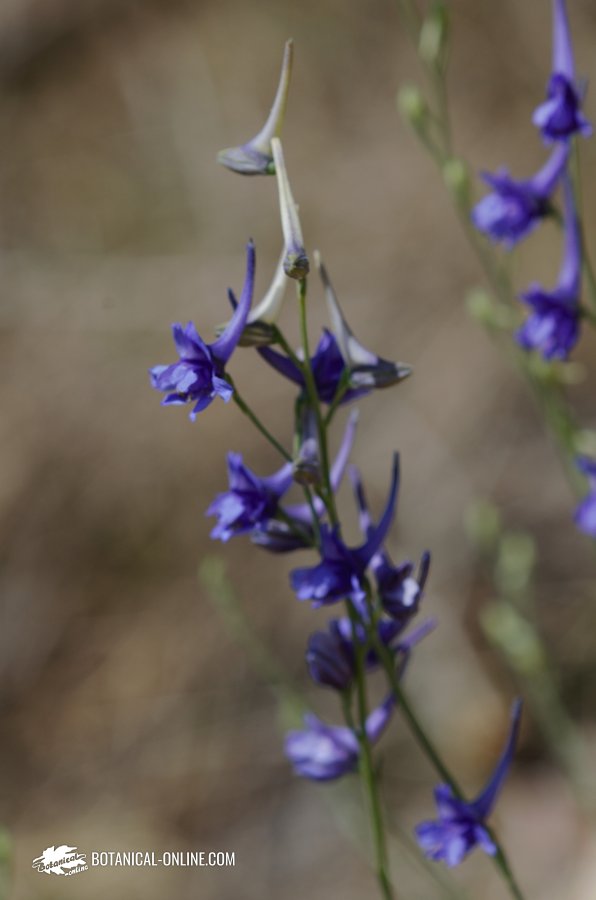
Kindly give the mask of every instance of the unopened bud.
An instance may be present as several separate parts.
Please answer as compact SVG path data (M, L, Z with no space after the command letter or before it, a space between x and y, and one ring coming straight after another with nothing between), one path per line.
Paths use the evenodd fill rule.
M470 206L471 182L466 165L463 161L457 158L452 158L447 160L443 167L443 175L444 183L459 205L466 208Z
M485 288L477 287L469 291L466 298L466 305L468 313L472 318L484 326L492 330L507 330L512 327L511 316L510 312L503 304L496 302Z
M429 116L428 106L422 93L418 87L414 85L406 85L399 90L397 97L398 110L405 121L418 132L422 132L425 130Z
M422 24L419 41L419 54L424 63L432 67L443 68L445 61L449 28L448 10L444 2L437 2Z

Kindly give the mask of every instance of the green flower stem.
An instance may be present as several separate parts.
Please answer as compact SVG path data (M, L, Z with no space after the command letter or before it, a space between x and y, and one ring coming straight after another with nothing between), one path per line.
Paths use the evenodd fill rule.
M581 186L581 171L580 148L578 139L574 136L573 141L573 153L571 159L571 168L575 202L579 217L581 222L583 222L583 217L582 202L583 198ZM592 307L596 312L596 278L585 239L584 227L581 227L582 253L582 266L590 297ZM588 315L591 321L594 322L593 313Z
M312 369L309 346L308 334L306 301L307 295L307 278L299 280L297 287L299 306L300 329L304 360L301 366L304 375L308 397L315 415L321 455L321 461L323 480L323 499L332 525L336 527L339 523L330 480L330 469L327 436L325 424L323 420L317 388Z
M364 658L367 648L357 637L358 617L351 602L345 601L352 627L356 661L356 687L359 725L356 731L360 747L360 769L368 801L377 872L377 877L384 900L393 900L394 896L388 871L388 866L386 842L382 811L377 780L373 762L371 745L366 732L366 720L368 714L365 681L365 662Z
M350 379L350 373L348 369L344 369L333 400L324 418L324 424L327 429L331 423L336 412L349 387Z
M287 462L292 462L292 457L288 452L266 427L248 404L242 397L238 391L229 373L226 378L234 390L233 397L234 401L239 408L265 438L278 452Z
M400 709L421 749L443 782L447 784L458 799L465 800L462 789L443 761L432 741L427 735L401 685L399 675L396 671L393 656L380 640L375 626L369 632L376 652L386 672L389 684L394 693ZM492 858L501 876L508 886L512 897L516 900L524 900L523 895L514 877L504 851L496 837L493 830L487 827L491 837L497 848L497 853Z
M357 652L357 661L355 679L358 702L359 724L355 730L360 748L360 769L365 792L367 797L374 849L377 876L382 896L386 900L394 900L388 869L385 832L376 774L373 763L371 746L366 733L366 723L367 709L363 647L358 647ZM321 454L321 462L323 481L323 500L331 523L334 527L339 524L333 491L331 486L327 434L327 424L322 415L321 406L311 364L308 335L307 308L307 280L303 279L298 282L297 288L299 303L300 330L304 360L300 366L304 376L308 398L315 415ZM352 626L356 627L357 615L351 603L346 603ZM348 703L343 703L348 724L352 727ZM316 522L316 516L313 508L313 517Z

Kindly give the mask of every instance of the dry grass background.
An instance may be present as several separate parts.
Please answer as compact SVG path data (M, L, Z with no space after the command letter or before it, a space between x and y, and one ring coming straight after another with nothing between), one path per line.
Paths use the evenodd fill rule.
M0 472L1 813L15 841L14 898L163 897L242 900L375 896L366 862L338 830L331 797L345 795L295 781L283 756L274 699L201 594L195 575L200 558L221 551L210 542L203 510L225 482L225 449L241 450L257 471L268 471L274 458L233 409L217 403L193 426L181 410L163 410L147 382L147 367L172 358L169 324L193 318L205 333L226 315L225 288L241 284L244 243L250 234L257 241L259 290L266 288L280 242L274 180L240 179L214 165L215 151L250 136L268 109L285 38L296 40L296 62L284 143L308 246L321 248L352 325L366 345L414 364L415 376L394 392L377 395L363 405L357 459L378 509L386 487L391 449L400 448L404 474L398 522L390 543L396 557L433 549L434 564L426 606L441 626L421 648L409 675L411 687L449 758L472 791L480 784L498 751L514 684L470 624L486 598L462 524L470 500L488 495L503 507L508 524L532 530L539 545L538 594L545 629L568 685L582 684L581 714L589 721L594 695L594 615L590 607L591 554L568 522L572 499L530 397L478 327L467 318L461 298L479 276L435 173L394 110L397 84L420 75L390 0L244 3L179 0L3 0L0 16L0 333L2 465ZM547 0L453 0L454 46L450 77L457 144L478 168L507 162L520 175L536 167L545 154L528 121L542 92L551 54ZM575 814L569 791L529 725L521 758L503 797L498 819L530 898L594 900L594 843ZM286 580L289 561L268 558L240 540L221 550L255 629L308 691L302 656L306 634L323 619L292 599ZM47 845L67 842L83 849L226 849L236 851L236 869L96 870L69 881L37 875L30 863ZM431 811L431 775L398 721L384 745L390 813L404 830ZM234 359L233 372L281 435L290 431L289 394L249 352ZM588 0L571 4L580 71L596 84L596 13ZM555 274L557 234L547 231L529 242L516 265L519 282ZM458 876L474 898L503 898L484 858L472 859ZM402 898L432 900L444 895L407 860L396 863ZM593 381L587 380L574 394L584 421L594 423ZM586 176L586 212L592 235L596 179ZM312 292L313 324L324 322L319 290ZM587 338L578 357L591 365L595 341ZM596 170L594 146L585 144L586 172Z

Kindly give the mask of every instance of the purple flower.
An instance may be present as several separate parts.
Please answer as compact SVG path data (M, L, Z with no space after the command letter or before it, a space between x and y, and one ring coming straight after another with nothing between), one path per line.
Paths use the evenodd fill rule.
M329 726L312 714L306 714L305 721L306 729L291 732L286 736L285 751L293 766L296 774L317 781L327 781L334 780L356 769L359 761L359 743L356 734L350 729L344 726ZM394 699L391 695L377 708L370 713L366 720L366 732L369 742L374 743L378 741L389 722L394 705Z
M319 399L324 403L331 404L335 397L339 386L346 371L346 367L335 337L325 328L314 353L310 360ZM300 369L291 359L269 347L260 347L257 352L277 371L300 387L304 394L306 387L304 377ZM342 405L368 392L369 388L368 389L347 390L342 399Z
M565 0L553 0L553 58L552 71L547 90L547 99L534 111L533 122L541 131L544 139L547 143L566 140L577 132L588 137L592 132L592 127L581 111L582 96L576 82L573 52Z
M534 285L521 297L533 312L516 334L518 342L524 349L539 351L545 359L566 359L579 338L581 310L579 300L581 277L581 245L580 228L575 206L572 187L569 176L565 175L563 180L565 211L565 242L564 257L556 287L551 291L546 291L539 285Z
M354 644L354 637L359 644L366 645L370 642L365 628L361 623L357 624L355 634L351 620L347 616L329 621L327 631L319 631L310 635L307 647L306 659L311 677L319 685L331 687L337 690L344 690L350 685L356 669L356 656ZM402 637L397 641L403 630L403 624L394 620L382 619L377 622L377 633L379 642L395 656L399 655L402 659L401 674L409 659L412 650L435 626L435 622L430 619L406 637ZM368 671L378 668L381 662L373 645L367 648L364 663Z
M208 345L201 339L192 321L185 327L178 323L172 326L174 341L180 360L174 364L155 366L149 371L153 388L167 393L162 405L195 404L190 414L191 421L218 396L228 403L234 390L225 377L225 366L237 345L244 329L252 300L255 269L255 251L252 241L247 246L247 264L245 280L240 300L232 318L222 334L214 343Z
M315 532L313 526L311 507L306 503L284 506L280 508L283 516L282 520L272 519L260 522L251 533L251 540L256 544L273 553L283 553L305 548L315 545ZM330 471L330 480L333 493L339 489L354 441L358 418L357 412L353 412L348 419L341 444ZM315 513L319 519L324 515L324 504L319 498L314 498L313 502Z
M486 822L495 804L513 757L518 736L522 704L520 700L516 700L512 708L510 732L505 748L492 776L484 789L475 800L468 802L455 796L451 788L444 783L435 788L435 800L438 811L438 819L421 823L415 829L417 840L425 855L436 861L443 860L450 868L459 865L470 851L479 845L488 855L496 855L497 848L492 838Z
M332 620L329 624L327 631L318 631L310 635L307 646L306 660L312 679L319 685L331 687L337 690L345 690L351 683L354 672L354 660L351 645L344 638L339 627L339 620Z
M360 608L364 599L363 581L366 570L371 560L379 550L385 539L393 518L397 496L398 484L398 457L396 453L393 460L392 480L385 510L377 526L370 529L368 537L364 544L356 548L348 548L341 539L338 528L331 529L321 525L322 544L321 551L322 561L314 567L296 569L291 572L291 584L299 600L311 600L314 607L334 603L348 596Z
M274 137L279 137L282 127L290 81L293 57L293 40L288 40L285 45L281 73L276 95L266 123L258 134L241 146L225 149L218 154L218 162L235 172L245 175L262 175L273 174L275 170L271 142Z
M355 337L344 316L325 267L319 253L315 250L314 259L324 287L327 305L337 345L345 366L349 373L349 385L355 391L388 387L397 383L408 377L412 371L408 365L392 362L379 357L363 346Z
M503 168L494 174L482 173L483 180L492 188L492 192L483 198L472 210L471 219L476 228L495 242L502 242L510 249L520 240L526 237L551 210L550 198L564 170L568 159L569 149L567 145L559 145L553 152L543 167L531 179L517 180L510 177L508 170Z
M577 527L583 532L591 537L596 538L596 460L583 456L577 458L577 465L581 472L587 476L589 480L590 490L588 494L582 501L576 509L574 516L574 520Z
M401 630L417 612L427 578L430 565L430 555L427 551L422 556L417 577L413 577L414 567L412 562L406 561L395 567L385 549L380 551L371 559L371 568L375 577L378 597L386 613L399 624ZM372 524L360 473L356 467L351 467L350 475L359 512L360 527L365 536L369 536Z
M272 476L261 478L257 476L243 464L241 455L236 453L228 453L228 466L229 490L218 495L208 509L206 515L218 517L219 521L211 533L212 538L228 541L231 537L251 531L260 524L274 518L277 512L279 501L292 484L293 478L292 465L288 463Z

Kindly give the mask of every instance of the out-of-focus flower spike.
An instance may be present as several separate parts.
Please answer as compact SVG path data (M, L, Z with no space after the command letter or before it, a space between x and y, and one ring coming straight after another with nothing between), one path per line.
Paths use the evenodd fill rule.
M387 387L397 383L410 375L412 370L409 366L384 360L364 347L355 337L344 316L319 251L315 251L314 260L323 284L332 328L346 366L350 372L350 383L354 388L367 387Z
M553 72L562 74L570 81L575 80L575 65L568 17L565 0L553 0L553 17L552 21L553 29Z
M274 173L274 165L271 144L272 138L280 136L284 117L291 75L293 56L293 40L289 39L285 45L282 66L279 83L276 95L266 123L257 135L241 146L230 148L220 151L217 158L219 163L236 172L246 175L266 175Z
M581 242L580 227L570 178L566 173L563 180L565 215L565 242L564 255L557 285L550 292L537 284L532 285L520 298L531 308L531 314L516 334L517 341L524 349L539 351L545 359L566 359L578 340L580 333L581 310L579 297L581 282Z
M495 242L501 242L509 249L513 248L517 242L526 237L551 211L550 199L566 167L570 148L564 143L557 146L541 169L530 178L521 180L513 179L504 167L495 173L483 173L482 178L493 191L480 200L471 212L471 219L476 228Z
M547 99L535 109L532 122L540 129L545 142L565 141L577 132L587 137L592 134L592 126L581 111L582 91L576 82L573 51L566 5L565 0L553 0L553 67L547 90Z
M309 271L309 262L306 252L297 207L294 201L286 168L282 145L278 137L274 137L271 142L276 175L278 184L281 221L284 240L284 256L283 267L287 276L298 280L304 279Z
M563 179L564 210L565 214L564 247L564 255L558 282L558 288L568 296L579 299L581 284L582 248L580 224L576 206L573 187L570 176L566 174Z
M587 477L589 484L589 491L587 495L576 508L574 515L574 521L578 529L590 537L596 538L596 460L583 455L576 458L576 462L578 469Z

